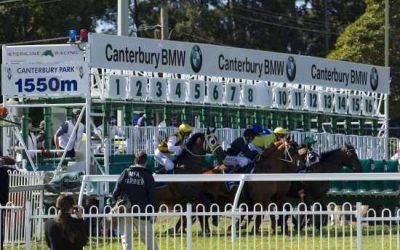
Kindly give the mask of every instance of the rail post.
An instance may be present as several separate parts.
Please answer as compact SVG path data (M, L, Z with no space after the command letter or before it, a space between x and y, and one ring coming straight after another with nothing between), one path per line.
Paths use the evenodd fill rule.
M362 217L361 210L362 212L361 204L362 203L358 202L356 204L356 217L357 235L357 250L361 250L362 248Z
M31 245L31 220L30 222L31 216L31 205L30 201L26 201L25 206L25 246L26 250L30 250L31 248L30 243Z
M190 250L192 249L192 204L188 203L186 205L186 212L187 226L186 230L187 234L187 249Z
M241 193L246 179L246 175L244 173L241 177L239 185L234 199L232 211L234 213L236 213L238 209L238 205L240 196ZM235 238L236 236L236 216L234 215L232 216L231 235L232 245L234 245Z

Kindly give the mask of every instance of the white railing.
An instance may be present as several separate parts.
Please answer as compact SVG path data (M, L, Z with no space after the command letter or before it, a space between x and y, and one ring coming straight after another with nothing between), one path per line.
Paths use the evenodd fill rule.
M291 174L287 173L288 174L208 174L205 175L201 174L190 174L168 175L153 175L156 182L217 182L238 181L239 185L233 203L234 207L237 207L240 195L245 182L258 181L339 181L400 181L400 173L313 173L301 174L295 173ZM93 182L104 183L116 182L119 176L117 175L84 175L82 182L78 201L78 205L82 205L83 197L86 187L89 187L89 184ZM98 190L96 190L98 195L107 195L107 185L98 185Z
M0 245L2 241L4 246L4 244L8 244L14 248L19 248L23 243L25 239L24 234L24 225L25 221L24 214L25 211L23 206L16 206L11 203L7 203L6 207L0 205Z
M302 132L292 131L291 134L296 142L301 143L306 136L311 136L317 140L315 147L319 153L331 150L343 146L346 142L350 142L356 149L360 159L368 159L381 160L385 159L385 151L388 151L388 156L391 156L398 151L399 140L396 138L392 138L386 143L384 137L363 136L325 133ZM147 126L143 127L125 126L127 127L119 127L124 133L125 137L120 140L115 140L109 148L110 154L133 153L143 150L150 154L154 154L154 150L162 139L172 134L176 131L176 127L167 127L163 128ZM239 137L242 133L244 129L218 128L215 132L223 148L227 149L233 140ZM206 128L195 128L193 132L206 132Z
M9 201L15 205L19 206L23 206L27 200L31 202L35 210L39 204L42 204L43 198L43 192L44 178L45 176L43 171L39 172L21 171L13 170L15 171L9 171L10 189Z
M230 203L223 207L213 204L208 211L201 204L194 207L189 203L185 206L177 205L170 209L166 206L161 206L159 212L149 208L145 211L134 212L121 206L119 211L111 213L111 207L107 206L101 210L97 207L86 208L83 217L89 228L89 239L85 249L134 249L306 249L400 249L400 232L399 228L400 210L395 211L385 210L378 214L375 210L365 208L358 202L355 207L349 203L345 203L339 206L333 203L323 206L318 203L308 206L302 203L295 206L287 203L280 207L273 204L266 206L256 205L251 207L243 204L235 210ZM26 235L30 235L25 242L26 249L46 249L44 233L45 220L55 218L56 209L52 208L46 213L26 216L26 225L42 225L36 228L26 227ZM258 232L254 226L254 220L257 216L262 216L262 220ZM284 216L287 221L287 225L279 224L275 219ZM219 223L213 226L203 222L210 222L211 218Z

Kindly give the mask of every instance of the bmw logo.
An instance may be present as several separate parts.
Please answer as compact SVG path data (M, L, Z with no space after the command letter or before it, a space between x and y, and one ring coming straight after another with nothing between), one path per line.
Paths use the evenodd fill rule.
M198 45L194 45L191 51L190 58L191 65L192 69L195 73L197 73L201 70L202 64L202 53L200 48Z
M379 80L378 73L377 69L374 66L371 70L370 75L370 84L373 91L374 91L378 88L378 84Z
M286 72L288 80L291 82L295 79L296 73L296 64L294 58L291 56L289 56L287 61L286 68Z

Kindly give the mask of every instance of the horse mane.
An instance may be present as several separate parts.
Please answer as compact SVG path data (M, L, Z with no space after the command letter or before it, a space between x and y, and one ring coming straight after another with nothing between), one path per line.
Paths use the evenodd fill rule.
M193 134L189 139L186 145L186 146L190 151L196 142L198 138L204 138L205 136L205 134L203 133L198 132L198 133Z
M198 138L205 138L205 134L203 133L198 133L200 132L196 133L191 136L186 144L186 148L191 151L196 142ZM188 153L189 152L185 149L184 149L181 155L179 155L176 161L177 162L187 155Z
M335 149L325 152L321 153L321 160L324 160L332 156L332 154L337 152L338 151L342 149L340 148L336 149Z

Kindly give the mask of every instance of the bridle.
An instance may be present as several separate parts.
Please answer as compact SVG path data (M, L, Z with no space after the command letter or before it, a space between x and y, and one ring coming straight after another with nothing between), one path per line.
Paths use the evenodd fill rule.
M209 151L213 154L218 148L222 147L220 143L219 145L217 138L214 133L210 133L205 135L205 139L203 145L203 147L206 152Z
M204 141L202 146L204 151L206 152L210 151L212 153L219 147L221 147L216 139L216 137L213 133L211 134L205 134ZM208 153L202 154L196 154L189 150L185 144L184 149L191 155L195 157L202 157L206 155ZM215 148L215 145L219 145L217 146Z
M282 161L290 163L293 163L294 161L289 151L290 146L289 145L289 144L285 142L284 154L285 158L283 159L279 159Z

